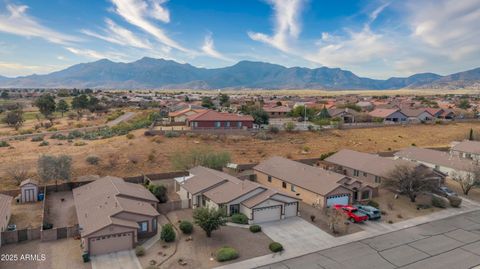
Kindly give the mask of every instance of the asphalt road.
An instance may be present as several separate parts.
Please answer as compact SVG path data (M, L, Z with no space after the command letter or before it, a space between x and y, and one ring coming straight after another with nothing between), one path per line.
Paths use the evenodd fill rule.
M319 268L326 269L364 269L376 268L381 269L386 268L431 269L467 269L480 265L480 210L460 215L381 235L306 255L258 268L265 269L315 269Z

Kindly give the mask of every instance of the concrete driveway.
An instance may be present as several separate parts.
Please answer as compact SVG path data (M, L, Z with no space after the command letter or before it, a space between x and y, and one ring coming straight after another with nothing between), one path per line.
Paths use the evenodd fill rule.
M107 254L103 255L95 256L91 258L92 269L109 269L113 268L120 269L142 269L141 265L133 250L129 251L124 251Z
M261 224L262 230L264 233L274 241L281 243L284 247L286 251L291 252L305 253L307 251L318 248L318 246L328 244L336 238L299 217L292 217L284 220Z

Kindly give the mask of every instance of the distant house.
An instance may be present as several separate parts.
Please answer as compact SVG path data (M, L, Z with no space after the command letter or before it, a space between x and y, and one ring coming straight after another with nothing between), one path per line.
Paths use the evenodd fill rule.
M426 108L425 110L431 114L434 118L440 118L441 114L445 111L443 109L439 108Z
M185 123L188 117L194 115L195 115L201 112L206 111L206 109L193 109L190 105L190 107L177 111L171 112L168 113L168 116L171 123Z
M244 213L248 218L250 223L259 223L278 220L290 217L297 216L299 198L284 193L248 180L242 180L222 172L204 167L199 166L189 170L190 176L177 178L178 186L178 193L181 199L188 202L188 206L193 208L202 207L209 207L223 210L226 215L230 216L237 213Z
M434 117L428 110L424 109L415 109L407 108L403 108L399 111L402 113L407 116L409 121L429 121L433 119Z
M450 152L453 156L458 156L462 158L470 159L478 161L480 161L480 142L476 141L464 140L464 141L456 143L455 145L451 147Z
M187 125L193 129L202 128L207 128L212 129L216 128L231 129L249 129L253 128L253 124L254 120L252 116L248 115L241 115L229 113L223 113L211 110L208 110L192 115L187 118Z
M290 112L292 109L286 106L278 106L270 107L266 106L268 107L263 107L263 110L269 114L269 117L274 118L278 118L287 117Z
M455 117L456 116L454 111L450 109L436 108L426 108L425 110L431 114L434 118L443 119L454 119Z
M368 111L372 110L374 106L371 102L367 101L360 101L356 103L356 106L360 107L362 110L363 111Z
M13 197L2 194L0 194L0 247L2 243L2 232L6 231L10 220L11 212L11 206Z
M355 122L355 118L358 114L358 112L352 109L346 108L337 108L335 109L329 109L327 110L331 118L339 118L345 123L353 123Z
M36 202L38 201L39 186L38 182L32 179L26 179L20 183L20 191L21 189L20 201L21 203Z
M133 249L137 244L139 239L150 237L157 234L158 225L157 220L159 214L157 210L158 199L142 185L126 182L120 178L107 176L83 186L73 189L73 195L81 238L81 245L84 251L92 255L99 255L113 252Z
M406 122L408 117L404 114L398 109L387 109L377 108L367 114L371 116L372 117L377 119L381 119L385 122Z
M369 199L378 192L376 188L344 175L280 157L273 157L262 162L253 168L257 181L263 185L291 193L302 199L305 203L325 207L335 204L349 204L353 202Z

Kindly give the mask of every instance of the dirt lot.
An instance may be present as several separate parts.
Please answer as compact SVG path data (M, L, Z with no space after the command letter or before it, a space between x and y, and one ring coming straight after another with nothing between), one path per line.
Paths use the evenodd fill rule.
M44 261L29 261L3 262L0 261L0 268L17 269L31 268L34 269L90 269L91 267L90 263L83 263L81 255L82 255L82 251L80 247L80 241L69 238L70 239L65 239L47 242L41 242L40 240L26 241L21 243L2 246L2 253L13 254L17 254L19 260L22 255L30 254L33 255L38 254L39 258L42 254L46 257Z
M228 262L220 263L211 259L217 249L223 246L230 246L236 249L239 253L239 258L231 262L236 262L271 253L267 246L272 242L264 233L250 233L249 229L225 226L218 230L213 232L211 238L207 238L204 231L196 225L191 236L193 240L189 241L184 240L188 237L182 234L177 234L177 240L178 244L176 254L160 267L163 268L196 268L211 268L221 265L228 264ZM173 250L172 244L166 244L158 241L152 248L147 251L145 256L139 259L143 267L148 266L151 260L161 261L164 257L158 252L170 254ZM192 210L183 210L181 211L175 211L168 214L169 219L178 226L178 220L191 220ZM178 264L179 257L188 262L184 267ZM165 244L169 248L162 248Z
M13 201L12 206L12 211L11 216L10 223L16 224L18 230L29 228L36 228L41 226L42 222L42 202L20 204Z
M172 171L172 166L169 158L176 152L198 147L208 147L212 150L224 150L231 153L232 161L239 163L257 162L266 158L276 155L294 158L308 158L317 157L324 153L346 148L368 152L374 152L400 149L414 144L423 147L448 146L451 141L465 138L471 127L476 132L480 132L480 123L454 123L446 125L433 125L399 126L380 128L344 130L330 130L319 133L306 132L289 134L285 133L274 135L272 140L260 140L249 137L240 137L236 136L224 137L209 136L193 137L182 136L177 138L155 137L144 137L144 130L136 130L134 139L128 139L124 136L94 141L85 141L86 145L80 146L75 146L75 142L70 143L66 141L50 140L50 146L39 147L37 143L26 141L12 141L12 148L0 148L0 171L5 171L6 167L16 164L22 164L30 167L30 172L34 175L38 157L42 154L68 154L72 156L74 161L74 176L89 174L124 176L138 175L144 173L154 173ZM4 175L0 180L1 186L5 188L16 188L15 183ZM101 158L100 165L90 165L85 160L88 155L95 155ZM307 147L309 152L304 152Z
M48 193L45 200L47 209L46 214L46 223L52 223L54 228L61 227L69 227L74 225L78 223L77 219L75 206L74 204L73 195L71 191L65 191L61 192L54 192Z

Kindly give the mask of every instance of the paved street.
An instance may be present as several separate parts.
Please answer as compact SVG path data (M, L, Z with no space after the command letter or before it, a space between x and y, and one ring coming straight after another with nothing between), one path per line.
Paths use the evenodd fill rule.
M357 269L368 268L407 268L412 269L416 268L423 269L434 268L439 269L446 268L465 269L480 265L480 210L431 222L405 229L392 232L320 251L311 254L258 268L267 269L279 269L296 268L300 269L321 268Z

